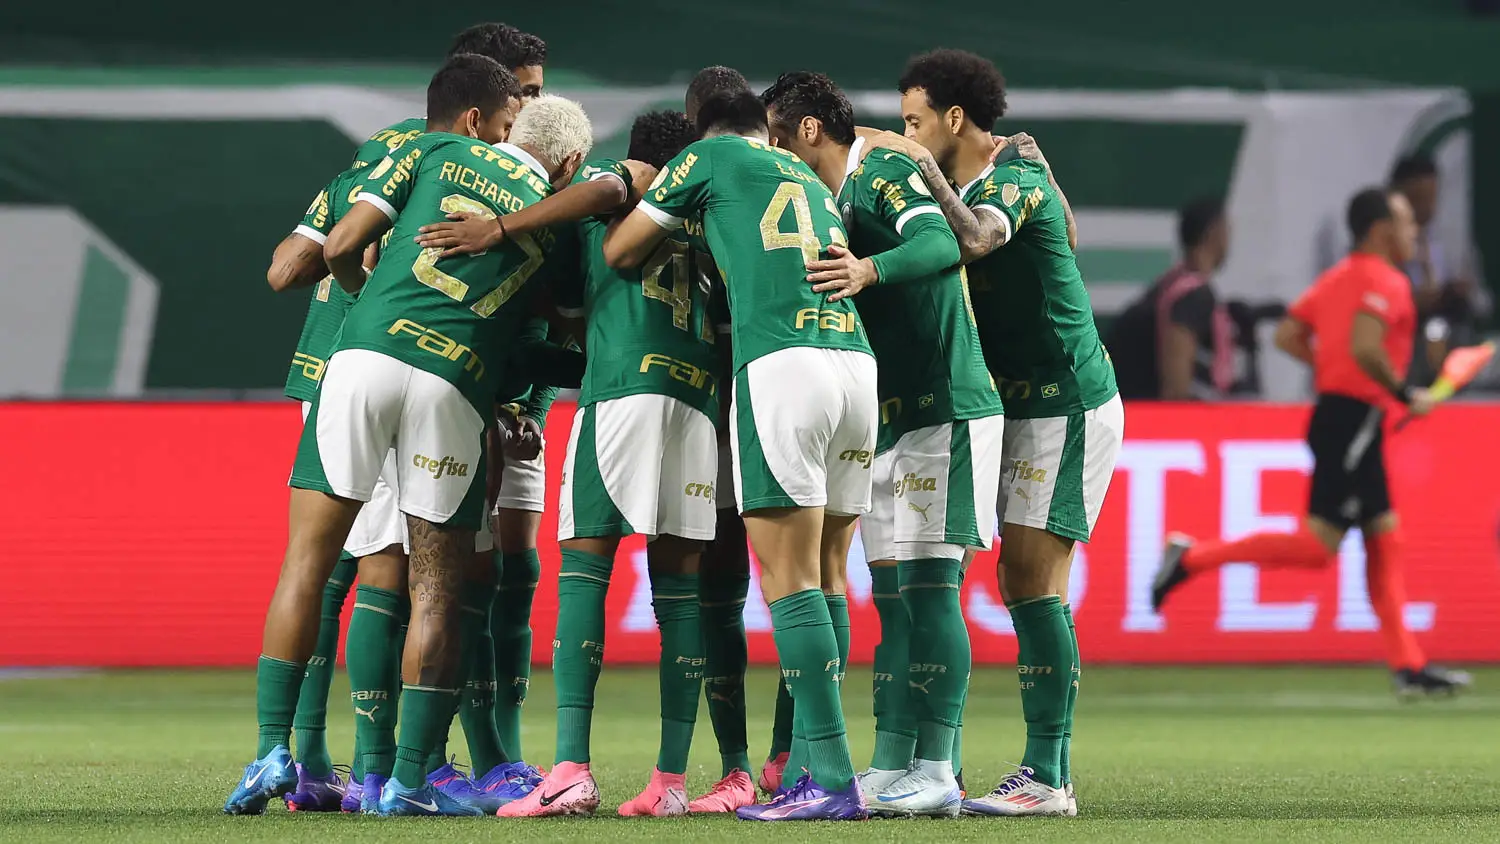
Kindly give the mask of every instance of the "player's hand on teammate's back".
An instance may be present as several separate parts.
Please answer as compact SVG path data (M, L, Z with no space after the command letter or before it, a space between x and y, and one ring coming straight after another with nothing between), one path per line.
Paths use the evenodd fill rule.
M628 159L622 162L631 175L631 188L627 203L626 210L633 208L636 202L644 195L658 175L658 169L648 163L632 159Z
M856 257L846 248L837 244L829 245L828 253L832 257L807 264L809 282L814 284L813 291L832 294L827 297L831 303L854 295L879 281L877 270L871 260Z
M1409 412L1414 416L1424 416L1430 412L1436 403L1429 391L1423 388L1412 388L1411 393L1411 399L1408 405Z
M425 225L420 228L416 243L425 248L439 248L444 250L440 257L444 258L464 254L479 254L499 246L504 241L504 233L498 218L486 218L461 212L447 214L447 221Z
M541 454L543 447L543 436L541 426L533 419L522 414L511 419L501 419L505 431L503 447L507 456L523 461L533 460Z

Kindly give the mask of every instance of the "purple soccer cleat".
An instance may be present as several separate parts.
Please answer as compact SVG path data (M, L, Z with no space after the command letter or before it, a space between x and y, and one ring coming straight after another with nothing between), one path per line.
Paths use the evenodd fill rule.
M298 781L294 791L283 797L288 810L294 812L340 812L342 801L346 793L346 787L343 779L336 771L332 771L325 777L318 777L308 774L300 763L296 767Z
M857 782L852 781L843 791L830 791L813 782L809 775L803 775L791 789L766 804L747 806L736 810L737 817L742 820L764 821L819 820L865 820L869 815Z
M345 792L341 801L340 808L343 813L359 813L361 809L363 790L363 783L351 777L346 786Z

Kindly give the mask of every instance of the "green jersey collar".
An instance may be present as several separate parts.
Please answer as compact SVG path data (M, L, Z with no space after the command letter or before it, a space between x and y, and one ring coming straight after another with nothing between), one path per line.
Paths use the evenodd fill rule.
M552 178L544 166L533 156L522 148L506 142L493 145L496 149L500 150L528 165L544 182L550 184Z
M958 193L961 198L967 196L971 189L991 174L996 169L992 162L972 181L964 186Z

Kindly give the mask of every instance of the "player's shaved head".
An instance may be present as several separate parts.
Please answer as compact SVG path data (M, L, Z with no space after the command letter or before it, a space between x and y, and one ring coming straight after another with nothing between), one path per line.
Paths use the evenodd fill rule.
M768 111L774 114L779 130L792 135L803 120L810 117L820 121L823 133L836 144L847 146L854 142L855 134L853 107L846 95L829 77L821 73L798 71L783 74L760 95Z
M696 123L699 110L704 102L715 95L736 93L751 90L747 80L741 72L735 69L723 66L711 66L700 70L689 83L685 98L685 112L688 120Z
M698 110L696 128L702 136L733 134L758 135L763 136L768 132L766 109L760 98L748 89L733 93L719 93L705 100Z
M456 36L449 50L449 56L465 53L479 54L493 59L516 75L521 84L523 98L528 100L539 95L543 84L543 71L547 58L547 45L541 38L504 23L484 23L469 27Z
M515 76L493 59L478 54L459 54L450 57L434 75L427 90L428 131L457 131L455 124L465 119L473 136L483 138L492 143L504 138L514 117L513 108L520 95L520 88Z
M684 148L699 138L696 128L683 113L671 110L663 110L645 113L636 118L631 128L627 158L649 164L659 169L678 154Z
M997 119L1005 114L1006 105L1004 77L992 62L974 53L951 49L940 49L917 56L910 60L898 83L898 88L903 94L914 88L922 88L933 111L942 114L956 106L962 110L967 120L986 132L991 132Z
M1383 188L1371 187L1360 191L1351 198L1346 213L1346 221L1350 235L1356 245L1364 243L1378 223L1391 219L1392 213L1389 190Z

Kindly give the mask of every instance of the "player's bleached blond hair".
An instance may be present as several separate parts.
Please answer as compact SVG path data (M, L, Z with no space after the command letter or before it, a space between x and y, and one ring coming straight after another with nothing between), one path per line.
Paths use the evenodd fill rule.
M593 146L593 135L590 121L580 103L555 95L542 95L528 102L519 113L509 135L510 143L530 148L548 168L555 168L576 152L586 157Z

